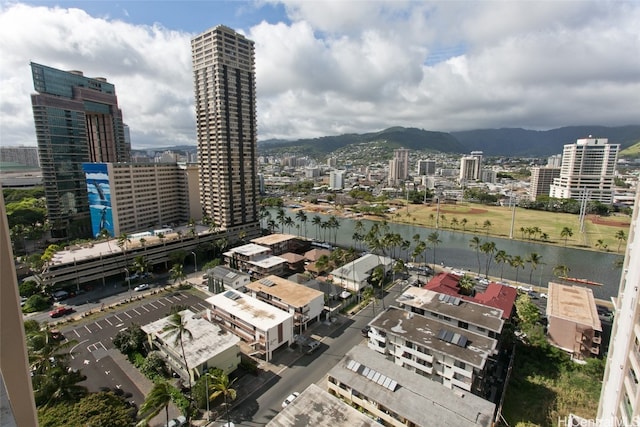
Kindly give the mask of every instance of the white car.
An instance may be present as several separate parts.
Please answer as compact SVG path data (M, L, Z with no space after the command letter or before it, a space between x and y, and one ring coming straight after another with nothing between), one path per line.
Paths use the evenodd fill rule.
M300 393L299 392L295 392L291 394L283 401L282 406L282 408L284 408L288 406L291 403L298 397Z
M146 290L150 288L149 284L143 284L136 286L134 289L134 291L141 291Z

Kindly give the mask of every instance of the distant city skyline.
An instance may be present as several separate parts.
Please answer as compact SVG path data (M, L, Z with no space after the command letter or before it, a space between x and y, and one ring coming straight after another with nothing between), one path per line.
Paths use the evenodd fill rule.
M375 131L395 125L441 131L510 127L543 130L572 125L618 126L637 123L640 116L640 68L637 24L640 20L639 2L496 2L230 1L58 1L0 1L0 122L0 146L37 145L29 97L35 92L29 70L30 60L66 70L82 70L87 77L103 77L117 86L124 122L130 126L133 149L160 148L181 145L196 145L195 116L189 40L197 34L222 23L256 42L258 140L274 138L293 139Z

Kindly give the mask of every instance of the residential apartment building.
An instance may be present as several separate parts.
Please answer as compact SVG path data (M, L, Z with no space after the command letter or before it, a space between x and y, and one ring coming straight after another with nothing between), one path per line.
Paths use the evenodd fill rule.
M131 234L143 230L158 229L168 224L184 224L191 218L189 208L189 176L183 166L173 163L86 163L82 165L86 178L86 185L90 206L93 236L97 236L103 228L113 236L119 236L123 233Z
M435 318L421 315L395 307L390 307L372 320L369 324L369 348L391 358L396 364L439 383L452 390L457 389L468 391L478 396L483 396L488 392L487 385L489 373L494 365L498 344L495 339Z
M291 427L297 425L303 419L306 426L321 427L352 426L363 427L378 427L381 425L370 417L360 412L343 401L330 394L315 384L311 384L294 400L273 417L266 425L266 427Z
M363 412L378 420L382 425L400 427L410 426L439 427L462 426L478 426L489 427L493 425L495 409L495 404L469 393L449 389L434 381L427 380L362 345L358 345L352 348L329 372L327 376L328 391Z
M618 153L620 148L619 144L609 144L607 138L595 138L591 137L583 139L578 139L576 143L564 145L560 175L550 187L550 196L556 198L581 200L585 197L589 200L599 201L606 204L611 204L613 200L614 188L614 176Z
M435 175L436 171L436 160L426 160L418 160L417 165L417 175L421 176L426 175L431 176Z
M538 196L549 196L551 186L556 178L559 178L560 174L560 168L548 167L535 167L531 169L531 176L529 194L530 200L535 201Z
M195 95L198 158L202 212L221 228L245 232L249 238L260 235L258 196L256 91L254 42L227 27L220 25L201 33L191 40Z
M209 291L217 294L230 289L237 290L245 293L246 287L251 281L250 274L225 266L217 266L212 269L207 270L207 277L206 282Z
M128 162L130 157L130 146L125 139L122 113L118 106L114 85L103 78L87 78L79 71L64 71L31 62L34 87L37 93L31 96L38 148L44 184L48 215L52 238L86 238L92 235L88 196L82 164L89 162Z
M225 264L233 268L248 272L252 278L261 278L270 275L281 275L285 270L288 263L287 260L281 257L272 255L270 249L266 247L252 243L233 248L223 254Z
M548 320L547 335L551 344L569 353L575 358L579 360L589 357L599 356L602 337L602 326L598 314L592 290L584 287L563 285L549 281L546 315Z
M249 295L233 290L229 290L213 296L206 300L211 306L211 320L217 322L225 328L236 335L252 347L254 352L263 356L267 362L271 360L274 350L284 345L291 345L293 341L293 314L284 311Z
M329 181L329 188L332 190L342 190L344 187L344 171L332 171L330 172Z
M0 162L3 163L7 162L14 163L36 169L40 167L37 147L33 147L21 146L17 147L3 146L0 149Z
M608 353L607 363L603 380L597 418L602 420L602 425L634 425L640 418L640 258L640 185L637 186L636 195L631 226L628 237L626 253L623 266L618 296L614 301L615 319L613 325Z
M459 180L461 184L468 181L475 181L480 179L481 159L476 156L465 156L461 158L460 163Z
M295 252L305 245L301 241L299 237L291 234L276 233L256 238L251 240L251 243L265 247L269 249L271 254L276 255L280 255L289 252Z
M408 287L396 300L399 305L409 311L428 317L436 318L444 323L480 334L488 337L497 339L501 336L505 321L502 310L465 300L458 297L436 292L424 288Z
M235 335L222 329L201 314L197 314L188 309L179 312L183 324L190 333L192 339L186 339L178 344L175 339L175 334L171 329L171 316L165 317L141 327L147 335L149 346L161 353L173 372L177 373L185 380L190 376L192 382L213 367L223 370L228 375L240 365L240 350L239 345L240 339ZM183 357L183 349L186 362Z
M398 185L407 179L409 175L409 150L404 148L394 149L394 155L393 159L389 161L389 174L388 183L390 186L394 186Z
M246 285L247 291L251 296L289 313L293 314L294 318L294 327L296 332L302 334L306 329L309 322L320 320L320 316L324 308L324 293L308 287L274 275L271 275L250 283Z
M388 257L381 256L373 254L365 254L365 255L332 271L333 283L353 292L359 292L369 285L368 281L376 267L382 266L385 272L390 272L393 265L393 259Z
M38 427L38 419L32 387L32 381L27 352L24 325L24 318L19 303L18 284L3 194L0 193L0 421L3 426L12 427Z

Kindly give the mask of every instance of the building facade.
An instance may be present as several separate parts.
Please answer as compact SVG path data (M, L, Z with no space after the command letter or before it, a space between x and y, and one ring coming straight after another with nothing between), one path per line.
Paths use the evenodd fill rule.
M82 165L86 176L86 185L90 206L93 237L97 236L103 228L116 238L123 233L131 234L142 230L159 229L168 224L184 224L191 218L189 210L189 183L187 170L175 163L87 163Z
M581 200L585 198L608 204L613 202L615 170L620 144L609 144L606 138L590 138L578 139L576 143L564 145L560 175L550 187L550 196L556 198Z
M530 200L535 201L538 196L549 196L551 186L554 180L555 179L560 177L560 167L535 167L531 169L531 177L529 195Z
M436 161L427 159L427 160L421 159L423 160L418 160L417 165L417 175L423 176L424 175L433 176L436 172Z
M640 417L640 264L640 184L636 192L636 198L621 279L618 296L614 305L615 314L599 405L597 418L602 420L602 425L636 425Z
M232 290L228 290L222 293L212 296L206 300L211 306L211 319L215 321L247 343L256 353L262 355L266 361L270 361L274 350L284 345L291 345L293 341L293 315L248 295Z
M369 323L370 328L368 347L383 355L387 356L398 365L441 384L450 389L465 390L483 398L488 391L487 388L490 371L496 362L497 340L488 336L440 320L434 317L429 317L395 307L389 307L386 311L382 312Z
M200 34L191 40L194 81L200 191L203 214L221 228L243 231L250 237L259 235L259 208L257 198L259 194L257 164L257 128L254 42L225 26L217 26Z
M52 227L51 232L52 238L91 237L89 205L82 164L88 162L129 162L130 147L125 140L122 113L118 106L114 85L101 78L87 78L79 71L64 71L31 62L34 87L37 93L31 96L38 148L44 184L49 220Z
M409 175L409 150L404 148L399 149L395 149L393 159L389 163L389 177L388 181L389 185L394 186L399 184L407 179Z

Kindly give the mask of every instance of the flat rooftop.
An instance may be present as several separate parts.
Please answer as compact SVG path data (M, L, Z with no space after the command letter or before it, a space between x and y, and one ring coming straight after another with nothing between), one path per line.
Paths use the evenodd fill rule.
M583 325L589 326L595 330L602 331L601 323L598 315L595 301L592 290L584 287L558 284L559 283L549 282L548 290L547 309L546 307L547 316L568 320Z
M396 300L398 303L410 306L430 312L438 313L460 321L479 326L489 330L501 333L504 323L502 319L503 311L496 308L490 307L452 296L422 288L414 287L408 287Z
M310 384L296 399L273 418L266 426L271 427L295 427L299 426L332 427L344 426L357 427L372 427L380 425L371 418L345 403L314 384Z
M265 246L271 246L280 243L286 242L292 240L297 239L297 236L288 234L272 234L265 236L259 237L251 240L251 244L252 243Z
M246 285L247 289L257 292L262 292L272 296L292 307L303 307L307 305L315 299L320 298L324 301L324 293L319 291L283 278L274 275L270 275L257 281L252 282Z
M491 426L495 410L494 404L468 392L450 390L439 383L423 377L388 360L378 353L361 344L354 347L329 371L328 375L364 394L371 400L412 421L415 425L429 427ZM381 385L364 374L365 368L376 372L397 383L394 389ZM353 425L351 424L335 424L339 425Z
M262 330L267 330L272 328L293 317L293 315L248 295L232 290L228 290L221 293L207 298L206 301L213 306L233 315L239 319Z
M278 265L287 263L287 260L279 256L267 255L261 254L263 255L256 255L252 260L246 261L249 264L254 265L260 268L264 269L268 269Z
M224 253L225 256L229 257L233 256L234 253L248 257L254 256L260 254L270 253L271 251L269 248L252 243L251 243L233 248L229 251Z
M192 333L192 338L183 340L184 349L188 366L192 367L196 367L209 360L216 355L236 345L240 342L240 338L229 332L224 331L218 326L207 320L205 314L197 314L189 310L184 310L180 312L186 327ZM174 346L175 335L165 329L170 323L170 316L169 316L143 326L141 328L145 333L159 337L166 346L173 348L174 356L182 360L181 349L179 343Z
M492 355L498 345L496 340L450 324L444 323L434 318L417 314L392 306L372 320L369 324L374 329L383 331L389 335L399 336L408 341L449 356L478 368L483 369L488 357ZM439 338L442 331L448 332L450 337L455 337L456 340L463 337L464 346Z

